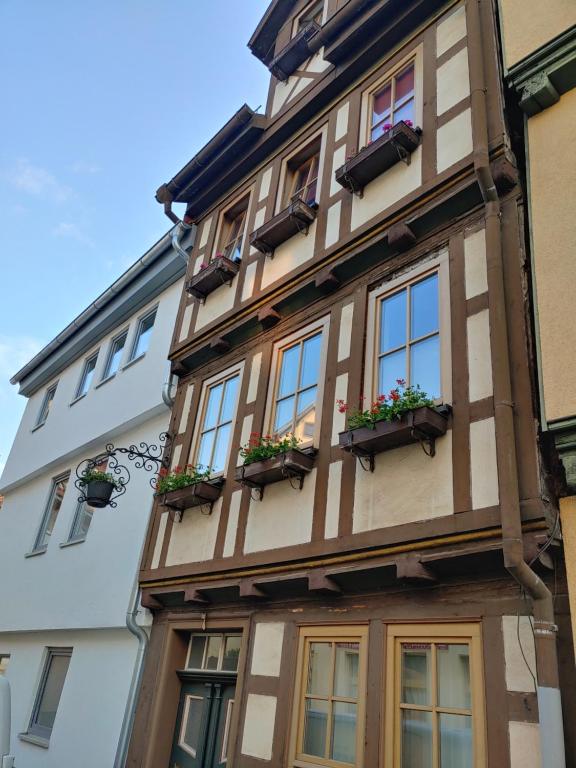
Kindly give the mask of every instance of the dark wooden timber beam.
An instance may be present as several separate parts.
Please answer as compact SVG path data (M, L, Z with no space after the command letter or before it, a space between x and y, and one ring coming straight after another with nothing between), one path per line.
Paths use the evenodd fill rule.
M414 555L410 554L396 559L396 575L399 580L436 582L437 578L431 568L423 564L419 555Z
M315 592L329 594L341 594L342 590L336 582L323 571L313 571L308 574L308 588L310 592Z

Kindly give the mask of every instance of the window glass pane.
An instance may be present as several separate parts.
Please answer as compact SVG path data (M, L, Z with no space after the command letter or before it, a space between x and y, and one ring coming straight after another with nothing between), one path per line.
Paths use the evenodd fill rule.
M419 384L422 389L432 398L437 398L441 395L440 380L439 336L437 335L411 346L411 384L415 385Z
M465 644L460 645L452 644L438 644L436 649L438 682L438 704L443 707L451 708L470 709L471 704L469 655L469 647Z
M207 430L216 426L218 419L223 388L223 383L220 383L209 389L208 398L205 411L203 427L203 430Z
M138 357L146 352L149 346L150 338L155 319L155 312L141 320L139 327L137 340L132 355L132 359Z
M201 669L206 641L206 636L198 635L192 637L190 652L188 663L188 668L193 669Z
M211 466L212 456L212 452L216 431L212 430L202 435L196 461L197 466L203 469L205 469Z
M438 330L438 275L436 273L422 281L411 286L411 339L415 339Z
M330 692L332 677L332 644L328 642L311 642L309 648L308 672L307 681L307 693L322 696L328 696Z
M286 395L294 393L297 387L298 368L300 353L300 344L297 344L283 351L278 388L277 397L280 398Z
M439 717L440 739L440 768L473 768L472 737L472 720L470 716L440 713Z
M200 730L204 700L201 698L193 696L187 696L185 705L184 714L186 718L182 725L181 733L179 743L183 748L195 757L198 748L200 736Z
M222 643L222 636L210 636L208 639L208 644L205 663L204 666L205 669L214 670L218 669L218 663L221 645Z
M237 394L238 389L239 377L237 376L227 380L224 390L224 395L220 418L220 423L231 421L233 417Z
M39 425L45 422L48 416L52 401L54 397L56 390L56 385L48 389L44 397L43 401L36 424Z
M36 547L41 547L46 546L52 533L58 514L60 510L67 485L68 478L63 478L54 484L47 511L36 543Z
M93 508L85 502L78 505L72 530L70 536L70 540L80 539L85 538L91 523L93 512Z
M373 111L372 124L373 124L382 120L389 114L391 105L391 84L389 83L373 95Z
M412 64L403 71L403 72L396 76L396 81L395 104L409 96L413 95L414 89L414 68Z
M431 653L431 645L426 643L407 643L402 645L402 703L408 704L429 705L431 701L430 665Z
M358 698L358 692L359 643L336 643L334 695L347 698Z
M37 712L35 723L44 728L51 729L54 723L55 717L65 680L70 660L70 656L57 655L53 655L49 662L49 667Z
M432 768L433 764L432 739L432 713L424 711L402 710L402 742L401 747L402 757L401 764L402 768Z
M292 396L277 403L274 425L274 432L278 434L283 434L292 431L293 427L294 409L294 397Z
M385 299L381 303L380 351L382 353L406 344L406 289Z
M216 435L216 443L211 468L213 473L222 472L225 468L225 466L232 424L228 423L217 430Z
M370 135L370 141L374 141L389 130L388 124L388 120L387 120L380 123L373 128Z
M304 727L303 744L302 751L306 754L324 757L326 749L326 737L329 705L327 701L312 699L306 699L305 704Z
M347 763L355 763L356 743L357 705L353 703L339 702L334 702L332 713L332 735L331 742L330 757L334 760Z
M81 378L77 393L77 398L87 393L90 387L97 361L97 356L95 356L86 361Z
M294 431L296 436L303 441L307 441L314 438L314 433L316 409L317 386L310 389L306 390L299 395L298 400L296 424Z
M414 114L414 100L410 100L394 112L394 118L392 122L395 125L401 121L406 121L410 120L413 124L415 119Z
M125 334L114 341L103 378L111 376L117 372L119 368L126 339L126 334Z
M225 670L235 671L238 667L238 660L241 643L241 636L227 636L225 640L225 647L222 665L222 669Z
M8 666L9 658L10 660L10 655L5 654L7 655L0 655L0 675L4 675Z
M397 387L397 379L406 379L406 354L404 349L386 356L380 359L379 370L379 379L378 394L386 394L393 388Z
M303 344L303 354L300 378L300 388L303 389L317 383L319 378L320 358L322 339L322 334L320 333L305 340Z

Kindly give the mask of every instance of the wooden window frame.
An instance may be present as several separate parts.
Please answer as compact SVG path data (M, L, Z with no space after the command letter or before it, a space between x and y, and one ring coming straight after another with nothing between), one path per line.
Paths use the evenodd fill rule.
M190 701L193 700L204 702L204 698L193 694L187 694L185 698L184 711L183 709L180 731L178 739L178 746L186 752L193 758L196 758L197 752L196 750L185 742L185 731L190 710Z
M319 204L322 191L322 181L327 131L327 126L324 126L309 139L299 146L283 159L280 174L275 212L278 213L289 205L295 191L296 172L300 166L310 158L317 154L318 160L315 200Z
M300 24L303 17L310 15L316 6L322 6L321 13L321 17L318 23L321 25L324 23L326 7L326 3L325 0L312 0L302 11L295 16L292 26L291 38L294 38L301 30Z
M199 671L210 673L222 671L222 667L225 651L226 639L229 637L240 637L242 646L243 635L242 631L210 631L206 632L191 632L189 639L186 657L186 670ZM202 661L202 666L198 668L194 667L190 667L189 663L192 650L192 642L194 637L203 637L207 639L211 637L221 637L222 641L220 647L216 670L209 670L205 665L206 656L208 648L208 643L205 644ZM230 670L228 671L238 673L238 668L234 671Z
M196 420L188 463L195 465L198 454L208 399L209 390L222 382L232 378L237 375L239 376L238 389L238 393L232 419L232 424L236 421L240 399L240 395L244 369L244 361L242 361L212 376L202 382L202 386L198 411L198 416ZM227 451L224 469L220 472L212 473L210 476L214 478L226 476L232 452L232 448L234 435L232 430Z
M240 253L241 258L246 245L247 239L246 235L251 199L251 191L244 193L222 211L220 215L215 240L215 245L210 262L219 254L232 258L226 254L226 250L231 244L241 240ZM230 229L234 222L240 214L243 214L243 220L239 231L235 239L228 241L228 236Z
M276 395L281 367L282 354L284 350L298 342L315 335L320 331L322 335L322 342L320 358L320 371L318 383L317 407L317 416L314 427L314 435L312 439L299 444L297 448L314 447L319 448L323 397L326 373L328 338L330 327L330 316L328 315L302 328L283 338L274 344L270 377L271 386L269 388L266 407L265 426L266 424L265 434L273 434L273 428L276 409Z
M59 656L66 657L70 660L74 649L70 647L47 647L42 670L42 671L33 706L26 735L38 738L49 743L53 729L37 725L36 721L40 710L51 665L52 659ZM64 687L69 670L69 665L63 681L62 692ZM60 698L56 713L60 704Z
M300 626L291 728L290 751L289 764L290 768L359 768L363 767L366 718L368 644L369 626L365 624L344 625ZM358 681L356 750L355 763L348 763L312 756L307 756L299 751L303 736L305 691L308 668L308 650L311 642L358 642L360 650L358 676ZM330 723L328 719L327 742L330 735Z
M470 670L473 761L474 768L486 768L486 735L484 682L481 627L479 623L411 624L390 624L387 628L386 651L386 681L385 692L386 700L384 732L385 768L397 768L400 764L400 754L401 734L400 730L401 662L401 644L407 642L461 644L466 641L470 649ZM435 704L425 710L435 712L439 709L450 709ZM433 758L433 768L438 768L438 749ZM435 685L436 669L432 668L433 686ZM434 723L434 733L438 728ZM438 744L434 736L434 744Z
M438 299L440 354L440 380L441 390L440 397L435 400L435 404L452 403L451 331L449 272L448 251L444 248L438 255L404 271L381 285L370 293L368 304L366 358L364 379L365 385L364 397L372 403L378 395L378 373L380 321L380 309L382 301L391 295L413 284L421 281L433 273L438 273ZM405 346L409 349L409 338Z

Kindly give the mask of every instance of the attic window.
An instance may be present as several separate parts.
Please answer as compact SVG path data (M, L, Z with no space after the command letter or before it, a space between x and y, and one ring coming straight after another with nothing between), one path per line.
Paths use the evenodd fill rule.
M324 4L323 0L318 1L307 7L296 19L294 24L292 38L310 24L315 23L321 26L322 22Z

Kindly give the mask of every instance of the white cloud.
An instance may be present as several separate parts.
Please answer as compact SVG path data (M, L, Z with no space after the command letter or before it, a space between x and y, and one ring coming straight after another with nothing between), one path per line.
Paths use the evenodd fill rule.
M76 161L71 167L71 171L78 174L88 174L90 175L99 173L101 169L98 165L84 161Z
M76 241L90 248L94 248L95 246L94 242L82 232L80 228L76 224L69 222L60 222L53 228L52 233L53 236L71 239Z
M6 175L10 184L16 188L30 195L37 197L42 197L53 200L57 202L62 202L70 198L72 194L72 189L58 181L56 177L47 170L39 166L35 165L25 158L20 158L15 165Z

